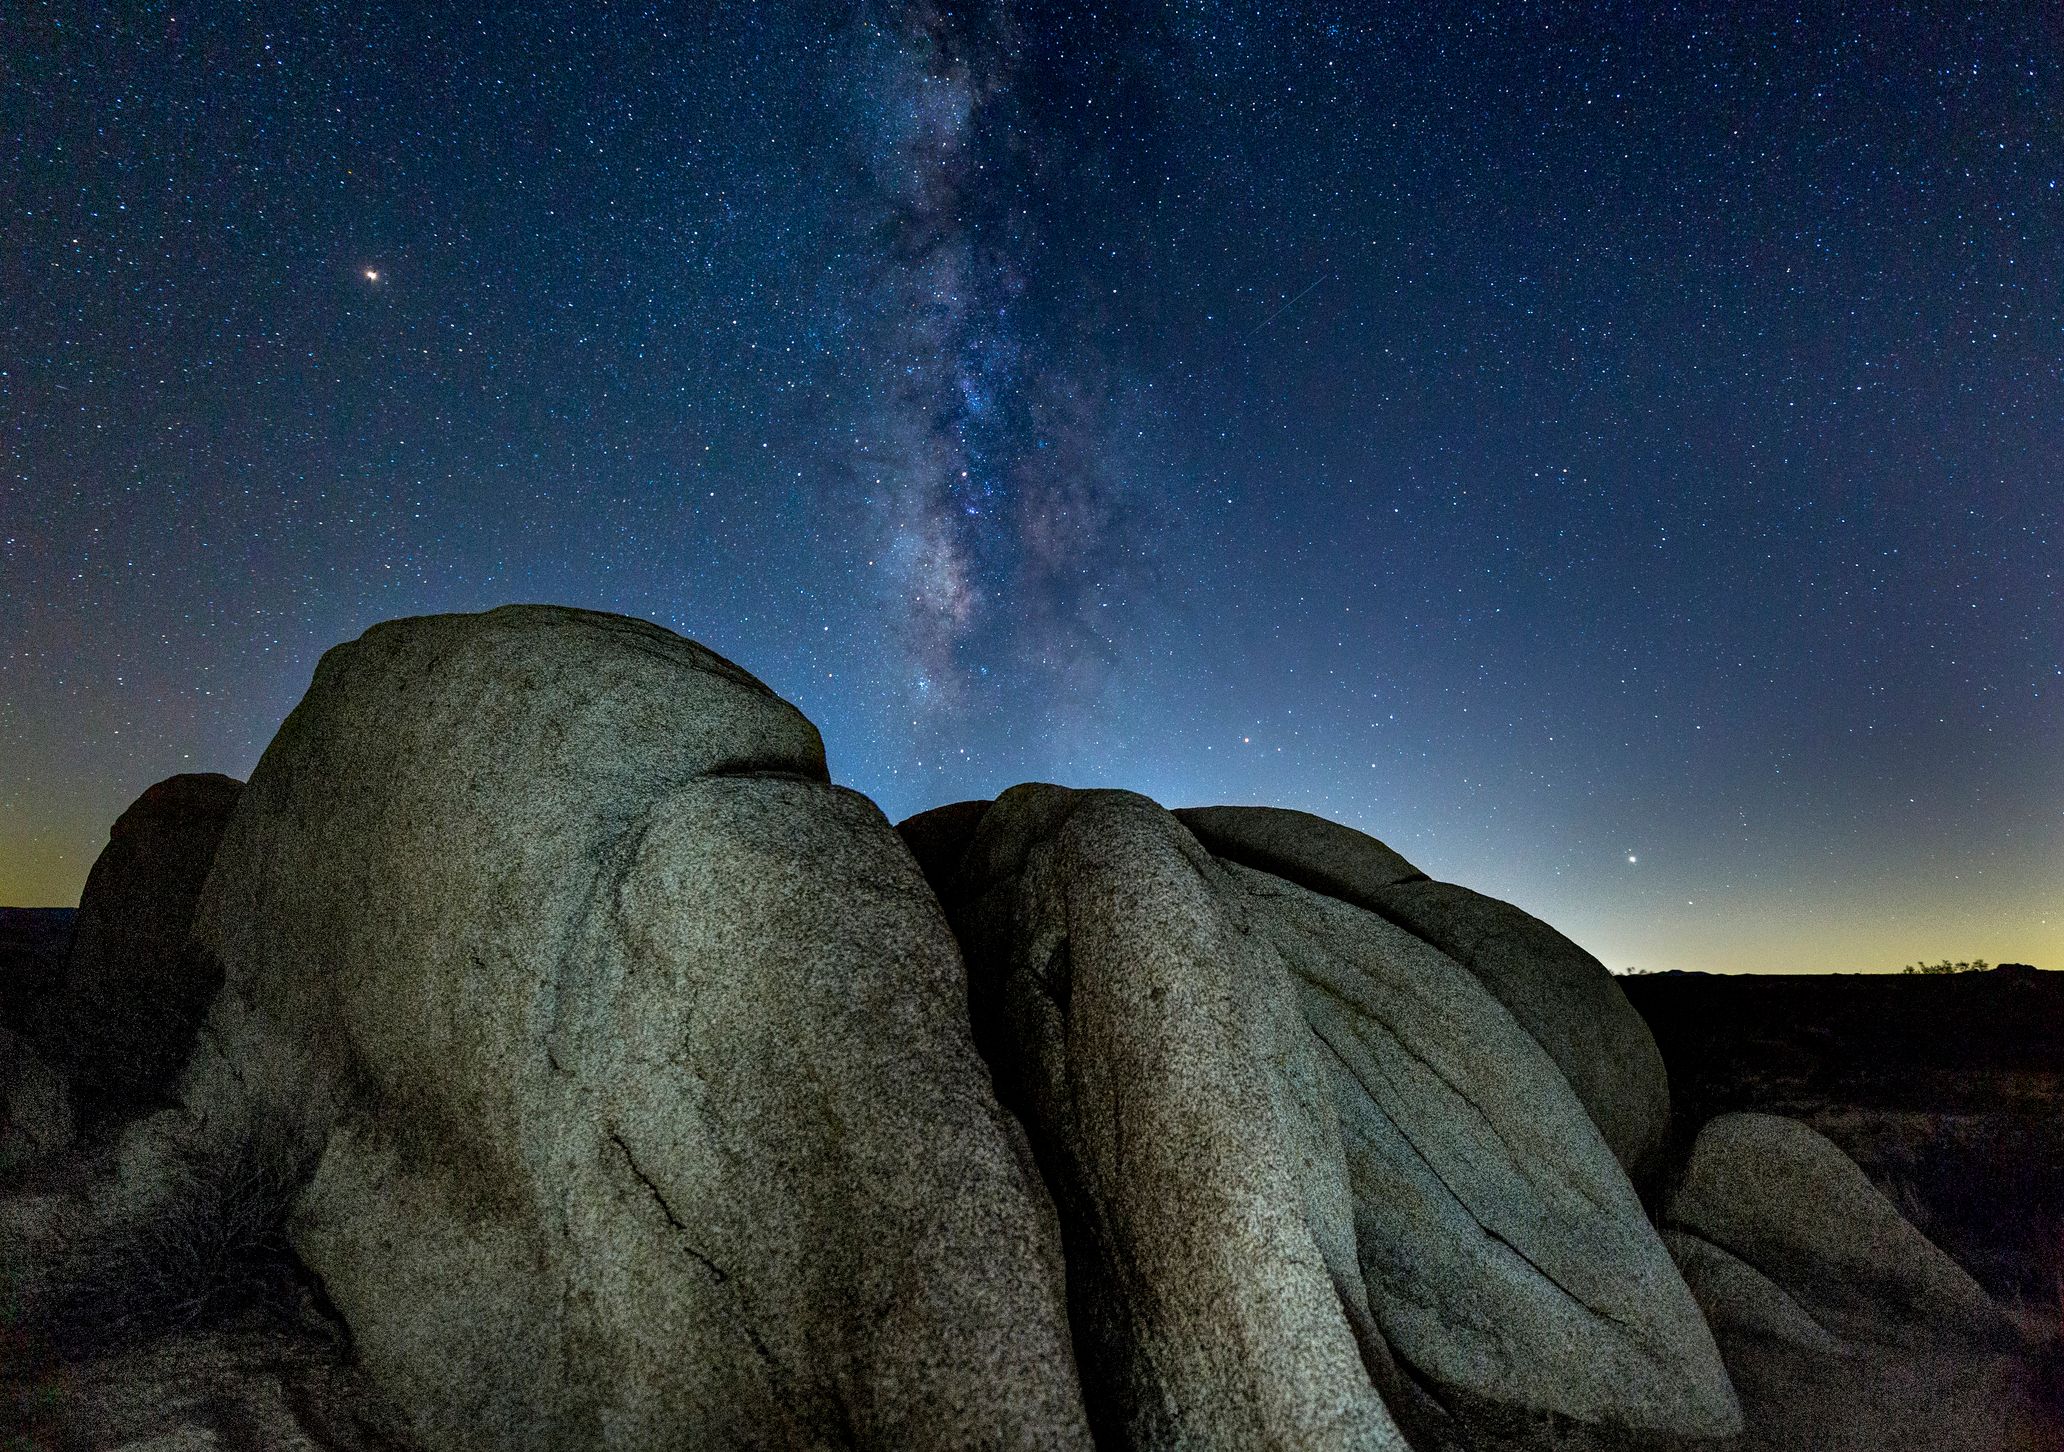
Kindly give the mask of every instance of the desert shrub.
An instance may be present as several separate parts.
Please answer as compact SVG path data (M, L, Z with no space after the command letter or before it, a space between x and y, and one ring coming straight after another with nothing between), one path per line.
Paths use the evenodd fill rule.
M1945 974L1980 971L1988 971L1991 965L1984 959L1976 959L1952 962L1946 958L1937 963L1918 962L1907 966L1901 971L1907 974Z
M306 1177L306 1164L264 1140L253 1140L225 1156L195 1159L183 1166L152 1212L94 1237L71 1255L43 1317L51 1340L78 1353L98 1352L170 1331L208 1329L252 1308L286 1309L300 1270L286 1238L287 1216Z

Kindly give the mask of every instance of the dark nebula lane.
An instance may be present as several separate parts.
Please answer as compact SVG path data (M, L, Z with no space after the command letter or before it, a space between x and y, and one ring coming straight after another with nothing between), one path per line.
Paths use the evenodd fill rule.
M1071 706L1096 690L1117 649L1096 614L1133 574L1147 551L1136 517L1150 510L1137 461L1116 434L1127 391L1124 360L1098 336L1084 278L1052 234L1081 231L1115 140L1064 104L1084 76L1066 30L1048 31L1055 17L1011 4L960 9L925 3L886 8L852 29L854 93L872 217L869 341L856 369L855 470L880 519L881 592L909 697L924 727L949 737L995 701L1005 676Z

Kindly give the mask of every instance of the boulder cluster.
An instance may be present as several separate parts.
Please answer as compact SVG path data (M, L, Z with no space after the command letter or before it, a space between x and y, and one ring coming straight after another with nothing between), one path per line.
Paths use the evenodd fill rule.
M1673 1125L1665 1067L1646 1025L1598 961L1519 908L1428 877L1377 840L1305 814L1256 806L1165 810L1137 794L1033 784L891 825L869 800L830 782L816 728L743 669L652 624L565 608L519 607L387 623L330 652L250 779L174 777L125 813L88 885L63 970L0 1003L0 1358L0 1409L56 1446L401 1448L1370 1449L2038 1448L2055 1444L2033 1387L2055 1329L1991 1298L1834 1145L1798 1121L1755 1113Z

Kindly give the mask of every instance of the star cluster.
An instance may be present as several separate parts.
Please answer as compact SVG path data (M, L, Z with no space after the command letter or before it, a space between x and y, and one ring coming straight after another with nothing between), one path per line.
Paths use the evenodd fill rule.
M1868 968L1941 957L2064 963L2064 612L2058 605L2064 418L2064 60L2042 7L1054 4L884 4L15 8L0 18L0 230L0 902L71 901L110 821L143 785L175 770L248 771L326 647L387 616L541 598L652 617L738 659L821 724L837 775L901 814L1033 777L1134 787L1171 803L1245 799L1309 808L1376 833L1431 871L1525 903L1621 967Z

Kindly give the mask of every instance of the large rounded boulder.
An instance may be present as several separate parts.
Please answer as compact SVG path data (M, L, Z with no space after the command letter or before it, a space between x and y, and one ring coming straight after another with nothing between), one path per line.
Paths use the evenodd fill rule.
M518 607L389 623L330 653L258 767L219 854L195 930L225 978L184 1089L196 1152L254 1137L295 1149L311 1169L287 1223L294 1246L349 1326L358 1359L426 1445L453 1447L1086 1447L1052 1207L969 1039L962 959L916 864L871 802L827 784L819 735L806 719L737 666L652 624L569 609Z
M1182 809L1177 815L1213 854L1364 909L1412 933L1470 972L1532 1036L1559 1068L1626 1170L1644 1182L1655 1169L1668 1133L1670 1104L1667 1074L1653 1035L1607 968L1564 935L1518 907L1459 885L1432 880L1388 846L1349 827L1301 812L1257 805Z
M198 1025L220 983L214 963L189 951L188 937L201 892L243 784L220 774L181 774L150 786L117 820L85 883L62 978L45 1009L40 1038L72 1087L82 1113L97 1121L134 1112L163 1099L188 1057Z
M1022 1116L1060 1207L1089 1404L1101 1440L1129 1447L1399 1447L1532 1448L1678 1447L1723 1439L1740 1426L1712 1338L1616 1159L1557 1066L1515 1017L1461 965L1374 914L1271 873L1219 861L1184 823L1138 795L1025 785L1004 794L985 814L944 891L970 961L971 1009L1006 1102Z

